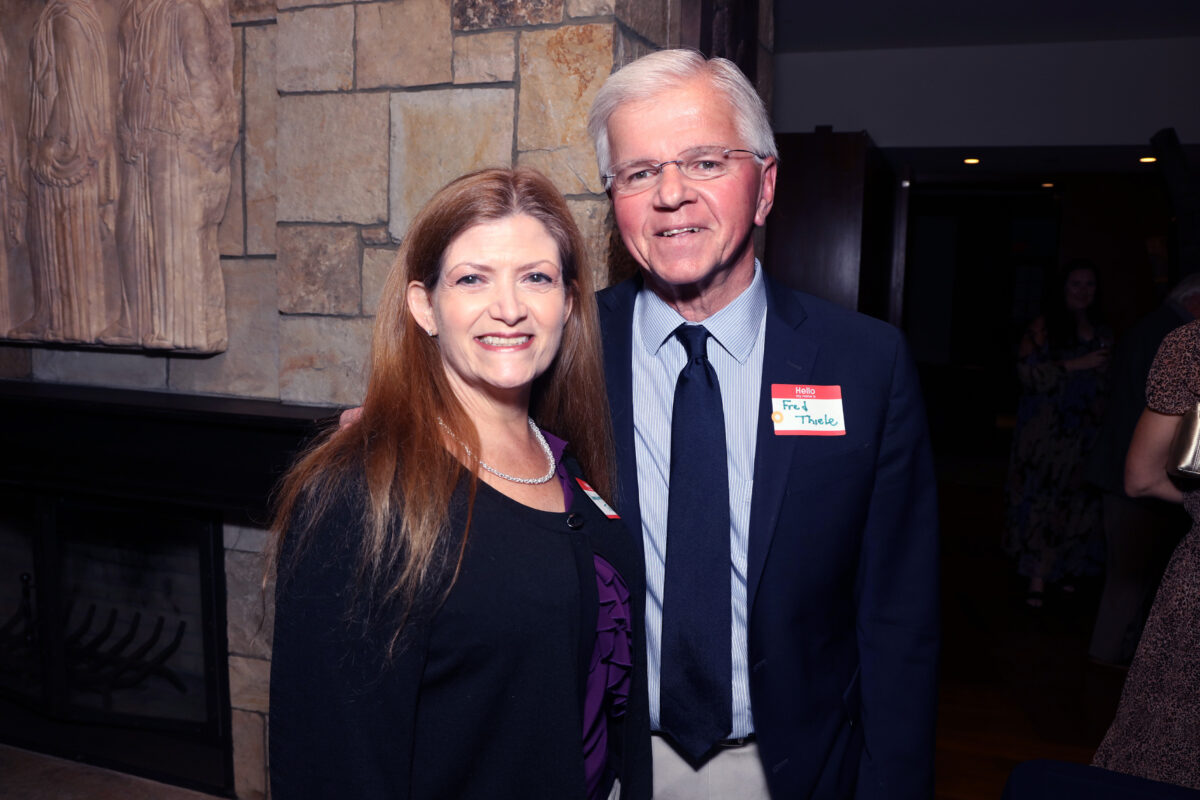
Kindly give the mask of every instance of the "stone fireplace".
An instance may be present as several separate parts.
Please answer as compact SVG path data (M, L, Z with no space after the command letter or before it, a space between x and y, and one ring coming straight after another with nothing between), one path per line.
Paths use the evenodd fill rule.
M0 735L6 742L78 758L212 791L231 789L231 752L222 560L220 515L193 509L86 496L78 491L38 489L18 492L8 489L0 513L0 547L7 553L0 579L0 611L6 618L0 640Z
M0 381L0 437L6 442L0 482L0 741L227 796L265 796L266 787L265 740L271 628L270 599L262 590L264 531L270 487L330 410L256 401L168 396L154 393L70 388Z

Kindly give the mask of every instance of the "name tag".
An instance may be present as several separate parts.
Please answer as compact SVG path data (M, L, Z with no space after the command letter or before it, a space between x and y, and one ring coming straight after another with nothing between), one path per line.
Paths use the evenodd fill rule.
M580 487L606 517L613 519L620 519L619 516L612 507L608 505L594 489L585 481L577 476L576 480Z
M772 384L772 419L775 435L842 436L846 434L840 386L829 386Z

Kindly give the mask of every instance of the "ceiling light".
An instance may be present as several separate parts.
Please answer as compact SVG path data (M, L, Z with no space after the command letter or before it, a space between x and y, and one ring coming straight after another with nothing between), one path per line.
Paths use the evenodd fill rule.
M1041 184L1042 188L1053 188L1054 184L1051 182L1045 182Z
M965 158L963 161L964 164L971 165L975 165L981 163L979 158Z
M1155 163L1157 159L1152 156L1147 156L1139 158L1139 162L1144 164Z

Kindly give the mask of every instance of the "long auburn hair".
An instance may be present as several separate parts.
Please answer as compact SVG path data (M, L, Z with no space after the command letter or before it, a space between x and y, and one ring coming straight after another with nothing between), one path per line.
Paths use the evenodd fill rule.
M612 497L614 459L596 305L582 237L561 194L546 177L533 169L486 169L460 177L438 191L414 221L385 284L374 325L367 390L358 422L331 430L299 459L283 480L276 494L272 565L279 570L283 540L296 535L295 552L338 494L360 491L362 535L358 550L357 587L372 610L399 605L399 617L388 649L393 650L416 601L431 591L445 593L453 585L465 550L478 477L479 434L447 381L437 339L427 335L409 311L406 295L409 281L418 280L431 292L437 287L445 252L458 236L475 225L524 214L540 221L557 244L565 289L573 304L556 358L532 388L530 414L539 425L567 439L587 478L600 493ZM467 516L457 553L447 558L450 501L465 469L468 473ZM439 417L465 450L456 455L447 451Z

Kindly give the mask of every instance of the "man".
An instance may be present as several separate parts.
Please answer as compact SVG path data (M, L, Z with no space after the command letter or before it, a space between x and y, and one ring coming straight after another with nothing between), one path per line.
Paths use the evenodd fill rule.
M1200 317L1200 275L1192 274L1182 279L1156 309L1139 320L1115 345L1109 373L1110 390L1107 405L1086 467L1085 478L1101 490L1102 514L1107 554L1103 590L1088 651L1089 658L1104 664L1126 666L1130 665L1166 565L1180 538L1190 529L1191 521L1183 507L1150 497L1136 498L1127 495L1124 484L1126 455L1138 421L1146 405L1146 380L1161 341L1174 329Z
M753 257L752 229L765 223L773 202L777 155L765 109L748 81L730 62L679 50L649 54L610 76L593 103L588 124L623 241L642 274L599 294L608 387L618 454L619 510L631 530L643 534L647 573L647 624L656 798L931 798L939 632L935 485L924 414L913 365L900 335L889 326L772 282Z

